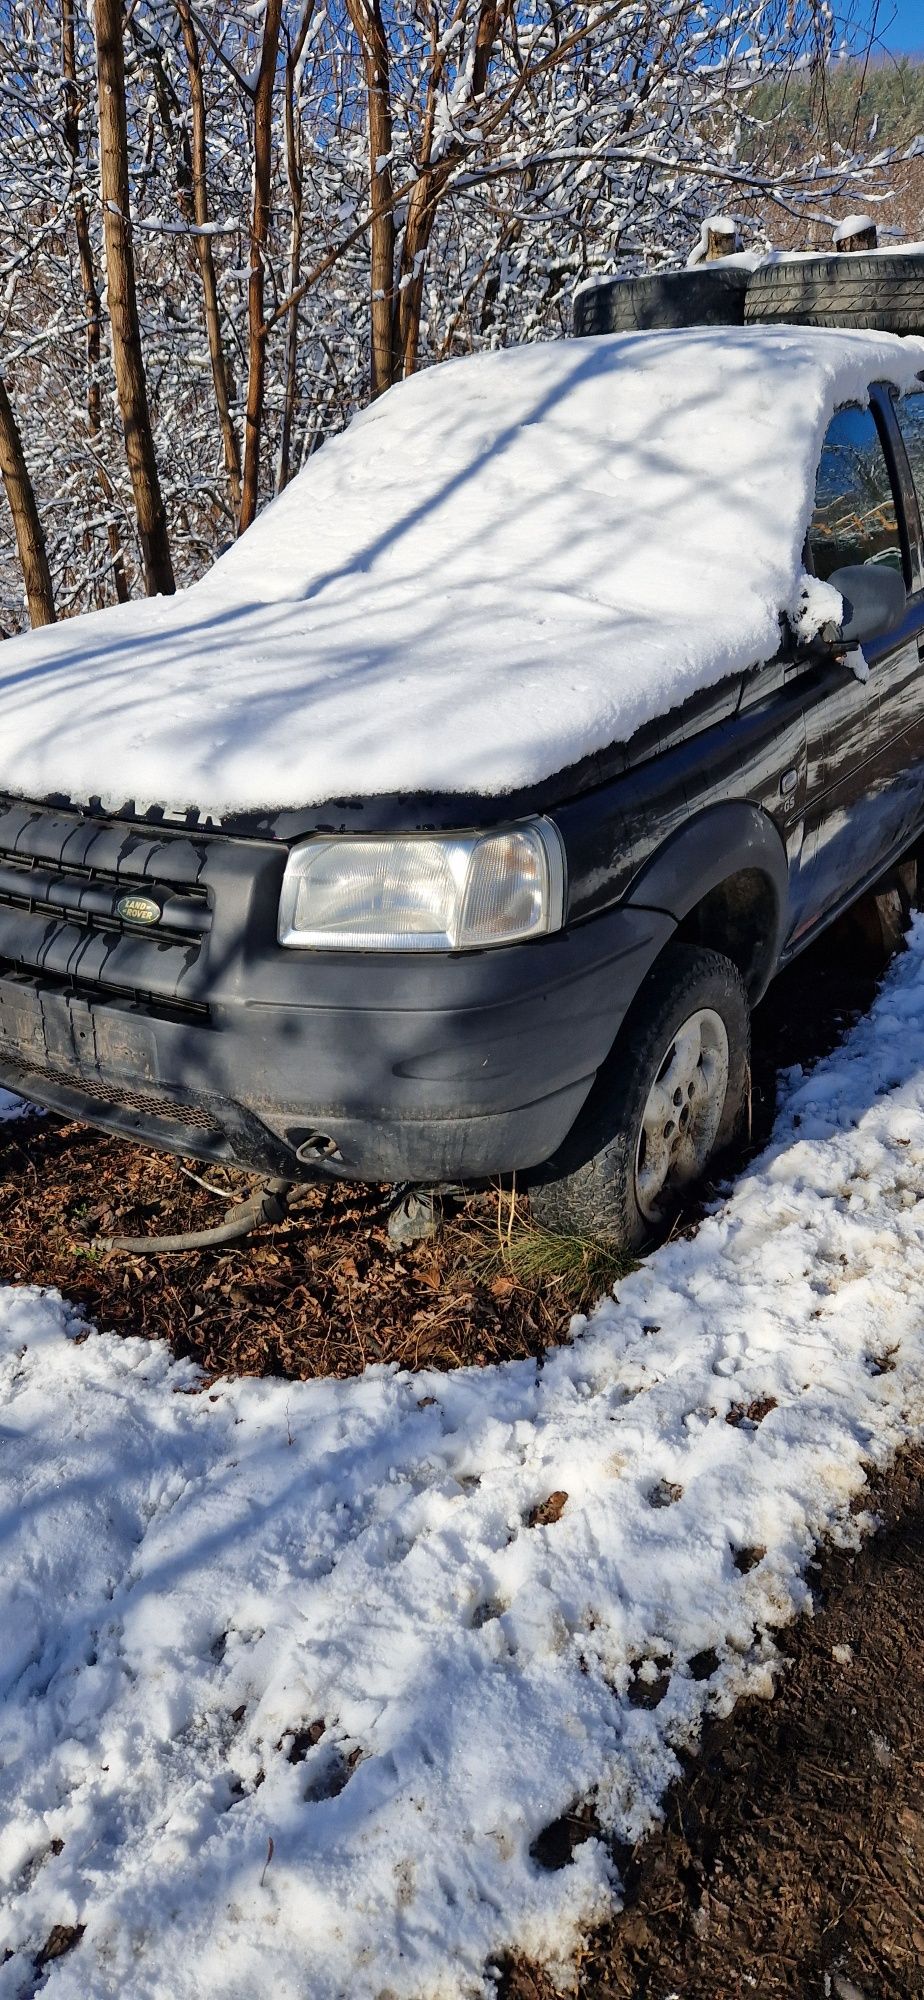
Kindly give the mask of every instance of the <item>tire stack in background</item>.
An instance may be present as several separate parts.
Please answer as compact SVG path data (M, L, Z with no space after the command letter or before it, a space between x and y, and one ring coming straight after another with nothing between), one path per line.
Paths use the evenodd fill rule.
M859 252L783 256L752 267L747 260L721 261L684 270L632 277L612 277L589 282L575 293L572 328L576 337L677 327L771 323L861 328L904 334L924 334L924 248L904 251L863 250Z
M760 266L750 273L744 301L744 318L747 323L776 322L862 328L905 334L924 333L924 251L894 252L872 251L789 259Z
M745 299L751 272L740 267L717 264L710 267L666 272L636 277L614 277L589 283L575 295L573 310L573 332L578 336L702 325L741 325L744 320Z

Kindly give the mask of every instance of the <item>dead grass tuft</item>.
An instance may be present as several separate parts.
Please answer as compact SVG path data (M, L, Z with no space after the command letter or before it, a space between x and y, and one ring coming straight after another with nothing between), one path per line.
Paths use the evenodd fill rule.
M466 1229L458 1231L460 1261L464 1262L478 1283L488 1286L495 1296L511 1295L518 1289L526 1292L540 1288L558 1292L574 1311L587 1309L635 1267L636 1261L607 1243L552 1233L530 1222L526 1201L514 1191L498 1190L493 1225L482 1215L470 1216Z

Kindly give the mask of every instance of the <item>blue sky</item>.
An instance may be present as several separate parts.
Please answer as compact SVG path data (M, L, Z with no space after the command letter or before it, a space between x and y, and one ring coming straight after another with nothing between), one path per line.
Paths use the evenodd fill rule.
M893 53L916 52L924 53L924 0L880 0L878 19L878 32L880 43Z

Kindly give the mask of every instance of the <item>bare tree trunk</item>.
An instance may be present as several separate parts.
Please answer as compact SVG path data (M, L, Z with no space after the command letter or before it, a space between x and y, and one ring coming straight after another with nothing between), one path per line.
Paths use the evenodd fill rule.
M397 304L396 346L399 372L406 377L416 369L419 348L425 263L440 193L448 171L448 165L442 173L425 168L409 199L402 247L400 287Z
M0 468L10 506L24 581L31 624L36 627L55 622L53 589L43 532L38 514L33 487L25 460L20 433L4 382L0 375Z
M242 534L255 518L258 500L260 452L264 411L267 331L264 312L265 275L264 255L269 223L272 162L272 103L280 34L282 0L267 0L259 69L254 94L254 166L248 297L249 356L243 480L238 532Z
M374 398L396 379L396 356L394 338L395 235L392 154L392 114L389 48L379 0L347 0L350 18L361 47L366 90L370 172L371 312L370 384Z
M76 238L86 316L87 390L87 430L92 443L96 446L101 434L101 402L99 376L101 355L101 302L86 206L82 194L76 192L74 205ZM62 64L64 108L63 132L76 177L80 155L79 100L77 81L73 0L62 0ZM114 512L114 489L105 467L97 460L97 474L107 510L106 523L117 601L126 602L129 596L121 539Z
M291 215L288 291L292 301L288 313L284 397L277 474L277 492L282 492L291 475L291 447L297 389L298 328L299 300L295 295L299 286L303 229L303 187L302 158L297 98L297 76L298 66L313 14L313 4L307 4L294 46L288 47L286 65L286 90L284 110L287 175L290 193Z
M121 0L94 0L99 89L100 160L106 254L107 300L112 332L114 370L125 435L126 454L132 484L147 594L173 593L175 586L166 521L153 444L138 315L129 207L128 157Z
M222 334L217 282L211 237L199 232L195 239L203 296L204 313L214 388L223 445L225 465L235 518L239 515L241 503L241 471L239 443L232 415L229 376ZM200 51L188 0L176 0L187 60L192 116L191 162L194 218L200 232L209 222L206 171L207 160L206 115Z
M395 309L394 354L395 375L409 376L416 369L419 351L424 280L426 260L439 203L461 150L456 142L446 146L435 163L432 158L436 90L445 58L438 46L433 47L418 180L410 195L403 238L398 293ZM481 0L476 33L470 97L469 102L477 102L484 93L499 25L498 0Z

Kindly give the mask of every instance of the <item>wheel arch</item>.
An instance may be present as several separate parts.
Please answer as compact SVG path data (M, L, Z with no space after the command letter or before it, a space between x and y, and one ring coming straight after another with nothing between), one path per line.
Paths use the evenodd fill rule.
M784 934L789 897L789 867L783 840L769 815L746 801L729 801L706 809L689 821L661 847L635 878L625 899L631 906L662 910L672 917L677 927L673 937L725 953L734 962L743 976L752 1004L762 997L777 967Z

